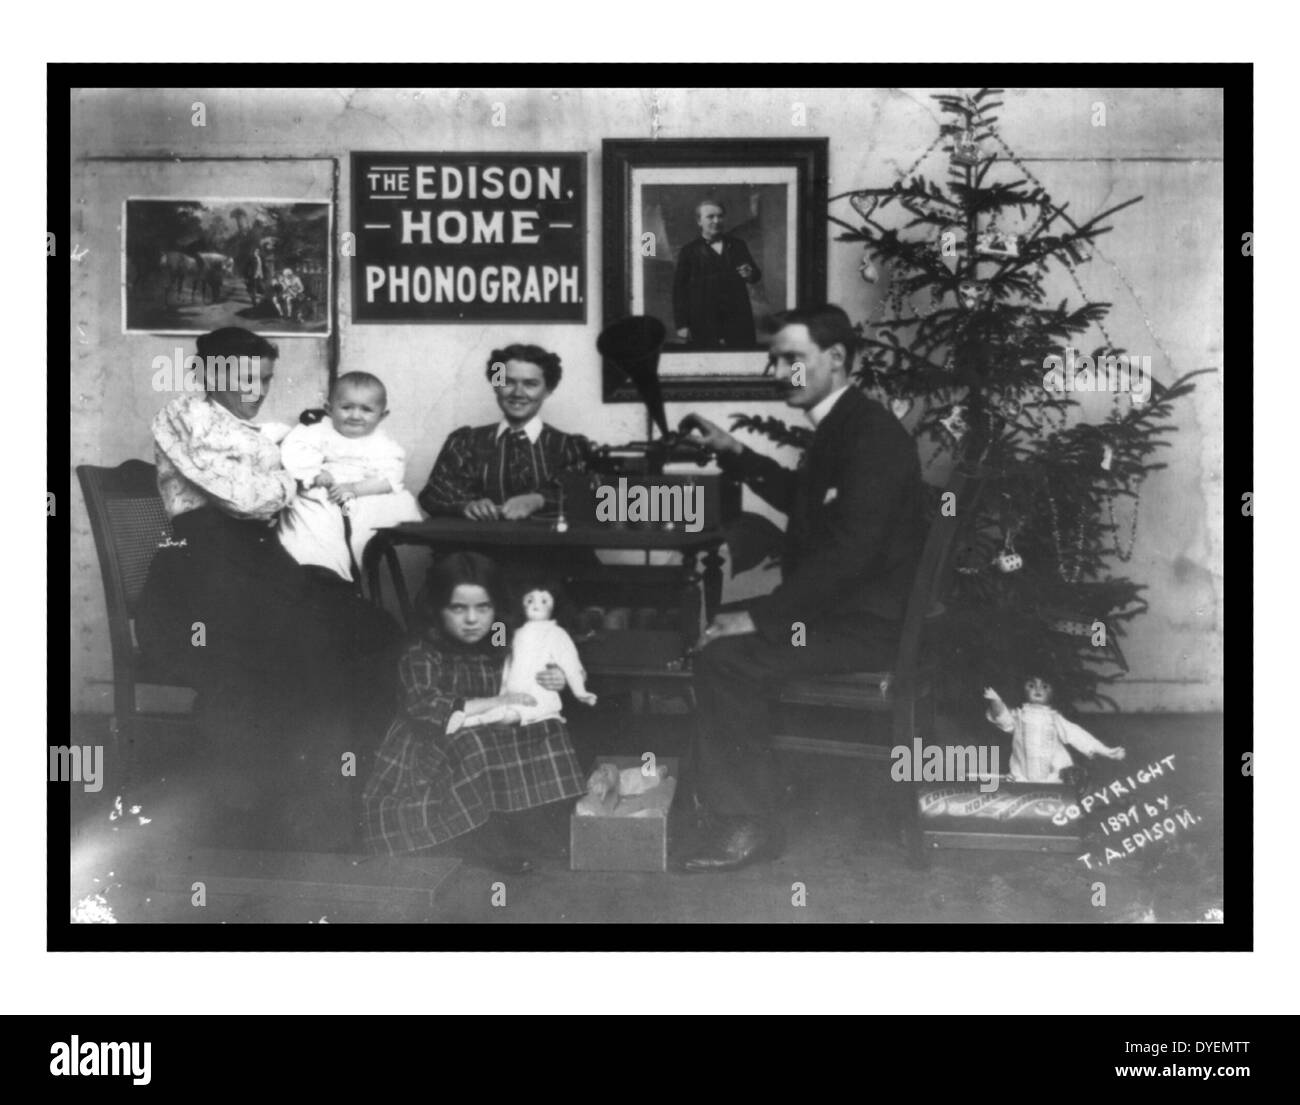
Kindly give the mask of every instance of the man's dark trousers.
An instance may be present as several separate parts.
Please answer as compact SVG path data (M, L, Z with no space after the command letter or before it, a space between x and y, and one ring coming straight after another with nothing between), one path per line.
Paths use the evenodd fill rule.
M779 809L783 788L770 743L770 703L779 693L781 682L803 676L859 671L890 671L896 660L901 629L898 624L859 614L852 619L807 627L806 641L798 645L796 633L776 643L757 633L723 637L707 645L695 659L696 731L690 758L691 775L697 797L709 813L719 816L745 816L769 821Z

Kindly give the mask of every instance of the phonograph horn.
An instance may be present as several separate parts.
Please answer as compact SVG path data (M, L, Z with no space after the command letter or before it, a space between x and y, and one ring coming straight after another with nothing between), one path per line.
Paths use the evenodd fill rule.
M669 434L657 370L661 349L666 336L666 326L657 318L643 315L626 317L606 327L597 338L597 349L605 359L620 369L630 378L662 435Z

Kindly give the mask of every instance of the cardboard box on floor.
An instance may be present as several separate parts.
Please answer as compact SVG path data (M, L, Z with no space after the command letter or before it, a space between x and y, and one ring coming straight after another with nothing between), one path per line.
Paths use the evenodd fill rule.
M630 808L647 810L647 816L585 816L571 815L570 832L570 868L574 871L667 871L668 819L678 774L678 760L673 757L657 757L655 763L666 770L663 782L642 796L621 799L625 812ZM641 768L644 761L640 756L601 756L592 768L608 763L619 769Z

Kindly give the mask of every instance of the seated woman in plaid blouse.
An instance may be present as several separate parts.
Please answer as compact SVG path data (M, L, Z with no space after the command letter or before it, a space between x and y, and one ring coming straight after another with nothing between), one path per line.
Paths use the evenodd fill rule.
M447 732L453 713L473 716L502 705L532 705L531 695L500 695L502 667L508 651L493 629L500 592L494 564L480 554L467 552L450 555L433 568L417 605L429 629L400 660L401 709L384 739L363 792L365 837L370 848L377 853L399 854L428 849L468 835L461 850L498 871L517 874L531 870L530 840L504 816L580 796L586 789L567 728L559 717L524 725L493 724ZM554 668L537 674L538 681L549 690L562 690L565 678Z
M540 409L558 385L562 374L560 357L534 345L515 344L491 352L486 373L503 416L499 423L476 427L463 426L448 436L418 501L429 515L465 517L480 521L525 518L543 509L555 510L557 495L551 481L564 472L583 471L591 445L583 436L566 434L541 422Z

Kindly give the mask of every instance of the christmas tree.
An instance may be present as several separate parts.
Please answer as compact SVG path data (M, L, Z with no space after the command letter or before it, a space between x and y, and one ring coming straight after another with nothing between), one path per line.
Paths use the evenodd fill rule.
M1131 198L1079 223L1052 198L1002 140L997 127L998 89L983 89L973 95L936 95L944 120L933 142L892 185L833 196L832 205L848 201L857 221L828 216L842 231L838 240L863 243L862 278L885 289L883 317L858 327L861 342L854 382L893 411L926 444L937 476L958 463L984 483L973 517L963 519L952 598L942 636L946 700L978 707L984 685L1017 697L1025 676L1038 673L1054 682L1057 704L1113 703L1101 689L1127 670L1119 644L1125 625L1144 611L1143 585L1112 571L1133 554L1142 484L1174 430L1172 404L1193 389L1193 372L1165 385L1152 378L1149 358L1133 356L1112 342L1104 324L1111 304L1088 302L1075 268L1091 260L1093 241L1113 228L1106 221L1142 199ZM732 428L748 428L784 444L805 444L810 432L770 418L736 416ZM1099 422L1088 421L1076 394L1112 391L1109 413ZM1083 300L1048 302L1048 279L1064 272ZM932 155L947 167L941 183L915 172Z

